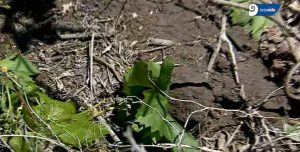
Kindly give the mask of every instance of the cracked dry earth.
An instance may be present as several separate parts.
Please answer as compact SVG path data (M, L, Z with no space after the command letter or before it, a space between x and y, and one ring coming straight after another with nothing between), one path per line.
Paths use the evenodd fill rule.
M94 42L94 56L100 57L113 67L121 77L127 68L131 66L134 60L145 59L151 59L158 61L165 57L171 57L177 65L172 78L171 96L180 99L190 99L206 106L225 109L239 109L243 110L247 107L255 105L263 101L265 97L280 86L268 79L269 72L259 56L259 44L248 36L241 28L228 26L228 34L238 47L238 70L241 82L244 86L245 99L241 97L240 86L236 85L232 72L231 64L226 44L223 45L213 71L207 80L204 75L210 56L215 48L219 34L220 18L221 10L207 1L188 0L183 3L143 0L130 0L125 3L121 0L107 1L100 1L80 0L76 2L68 0L57 0L55 9L56 17L56 23L66 23L67 25L78 26L58 31L59 34L86 33L90 35L93 32L98 34ZM89 83L89 50L91 43L91 36L83 39L58 39L51 44L40 42L33 43L27 55L41 70L42 74L36 78L37 82L46 88L53 97L60 99L71 99L82 105L88 104L93 105L101 100L117 93L120 86L116 76L111 69L101 63L94 62L93 70L93 89L91 94ZM228 133L232 134L243 119L237 113L214 110L194 114L188 124L188 130L201 141L205 140L207 145L219 144L217 139L228 138ZM268 102L258 109L261 114L267 117L281 117L289 115L295 116L296 106L291 106L285 94L283 90L279 90L272 95ZM176 101L172 101L170 113L180 122L184 123L191 112L200 109L195 104ZM182 44L164 49L147 53L135 53L141 50L146 50L157 47L148 45L147 40L151 37L170 40ZM247 131L239 131L234 140L246 144L249 136ZM275 119L270 122L275 126L281 128L283 121ZM114 103L111 103L102 106L103 110Z
M137 35L142 35L146 37L155 36L158 38L170 40L180 43L184 43L189 42L190 45L181 45L152 53L141 55L141 59L155 59L159 61L163 56L171 57L178 64L173 75L173 82L176 83L172 85L171 96L180 99L190 99L207 106L228 109L239 109L259 103L269 94L280 86L268 80L269 73L263 62L259 57L258 43L250 39L241 28L235 27L230 27L227 32L237 46L241 48L238 52L238 65L241 82L244 86L244 91L246 95L246 99L242 99L240 95L240 87L235 83L230 64L230 59L227 54L228 50L225 44L223 47L213 71L208 81L204 74L212 51L216 46L216 42L219 35L219 22L220 18L212 7L204 8L208 4L197 1L186 1L183 6L168 3L158 6L148 1L130 2L128 12L138 14L139 26L143 28L135 32L130 39L134 41L138 41ZM189 128L198 133L199 137L212 136L222 130L232 132L240 122L236 115L232 113L216 111L209 111L193 115L189 124ZM275 117L285 115L285 112L291 111L287 98L282 90L278 90L264 106L260 108L260 112L266 116ZM180 122L185 122L189 114L194 111L200 109L195 104L176 101L172 101L171 114L177 118ZM149 6L142 10L138 6L147 4ZM279 127L283 124L279 121L274 121ZM142 43L139 48L144 50Z

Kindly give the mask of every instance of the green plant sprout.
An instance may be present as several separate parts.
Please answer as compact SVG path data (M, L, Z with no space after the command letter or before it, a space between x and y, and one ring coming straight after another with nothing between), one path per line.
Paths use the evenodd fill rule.
M7 145L13 150L17 152L24 152L31 151L34 149L41 149L50 141L54 141L66 149L75 148L81 148L88 146L104 137L108 132L106 128L101 124L93 122L93 112L88 110L77 114L75 105L71 102L64 102L52 99L45 94L34 82L31 77L39 73L38 69L31 64L25 57L20 54L12 55L0 61L0 78L1 86L0 97L1 101L0 108L0 138L3 143Z
M174 63L170 59L166 59L161 65L151 62L148 63L141 61L134 64L134 67L128 70L124 77L124 87L123 92L128 96L134 96L139 105L138 104L138 108L134 114L134 122L132 126L134 131L140 134L143 142L157 143L162 142L170 142L178 145L178 147L174 148L173 147L173 151L199 151L197 148L199 145L192 135L188 133L184 134L183 138L179 138L180 134L184 131L182 126L168 113L169 107L169 101L162 92L168 93L170 88L172 71L173 71ZM195 149L184 148L180 149L180 144L191 145L189 146L195 147Z

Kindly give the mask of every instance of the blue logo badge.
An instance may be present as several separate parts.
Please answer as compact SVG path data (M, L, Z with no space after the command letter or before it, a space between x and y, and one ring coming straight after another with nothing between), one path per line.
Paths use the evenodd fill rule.
M276 14L279 10L280 8L280 4L253 4L249 5L249 16L272 16Z

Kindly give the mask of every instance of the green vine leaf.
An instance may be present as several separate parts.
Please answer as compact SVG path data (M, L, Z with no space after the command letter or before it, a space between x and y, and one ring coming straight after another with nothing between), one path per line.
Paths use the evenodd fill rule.
M33 135L42 135L46 138L51 138L58 137L64 144L79 148L90 145L94 142L99 140L109 133L104 125L94 122L92 112L87 110L80 113L77 113L75 104L71 102L64 102L52 99L40 89L38 85L32 80L31 76L39 74L38 69L25 57L20 54L15 55L12 55L0 61L0 65L2 69L8 69L1 71L5 74L0 75L1 99L0 110L8 109L6 105L9 105L11 115L18 115L19 121L18 123L8 120L10 126L14 126L16 128L11 129L11 134L24 135L25 131L20 129L26 126L35 131ZM17 152L32 151L33 146L34 149L43 147L44 142L41 142L34 138L13 137L6 142ZM26 135L32 134L31 130L26 130ZM5 116L5 113L0 113L0 116ZM34 105L33 107L31 101L35 101ZM30 111L30 105L34 112ZM0 124L0 128L2 128L4 124ZM21 103L23 108L19 108ZM15 131L19 128L19 132ZM42 144L37 144L38 142Z
M12 59L15 63L15 65L12 70L15 72L22 72L23 74L27 74L29 76L35 75L39 74L39 73L38 69L29 62L27 58L20 54L18 54Z
M95 123L91 120L92 116L91 112L87 111L73 115L70 118L63 121L52 122L51 125L55 133L60 139L64 144L75 146L73 147L81 148L82 146L86 146L90 145L94 142L104 137L108 132L106 128L100 124Z
M171 77L174 66L173 60L167 59L160 65L153 62L146 63L141 61L135 64L133 68L128 70L124 77L124 86L123 90L126 95L131 96L136 96L143 99L143 104L142 102L137 110L136 109L134 123L132 126L134 131L135 131L142 135L142 141L146 142L148 141L152 141L152 143L157 143L160 141L166 141L174 143L177 143L179 135L183 130L180 124L179 125L173 117L168 113L169 107L169 101L161 91L168 93L171 82ZM199 147L198 143L192 136L185 132L182 144L191 145L189 146ZM196 149L189 149L185 148L183 149L173 148L172 150L176 152L179 151L190 151L194 152L195 151L200 151Z
M29 146L28 144L23 137L13 137L9 140L9 144L14 151L17 152L29 152L31 151Z
M245 31L246 31L252 35L252 36L255 40L259 40L264 29L269 26L272 26L274 23L265 17L259 16L249 16L248 11L243 10L236 8L232 8L231 11L230 15L233 25L236 25L244 27ZM251 0L232 0L232 1L243 4L248 5L250 4Z
M287 137L295 141L300 142L300 125L299 123L295 125L291 125L287 123L284 123L283 126L283 130L286 134L287 132Z
M172 60L168 59L166 60L162 63L160 72L157 83L160 89L164 91L164 92L169 91L169 87L171 83L171 79L172 73L174 66L174 64Z
M43 119L51 122L52 121L63 121L70 118L71 116L76 114L76 109L75 105L71 102L63 102L49 98L46 94L40 92L38 93L40 105L36 106L33 108L36 113Z
M40 100L40 104L33 107L33 108L37 115L39 115L46 123L50 125L54 132L56 136L58 136L61 141L67 145L71 145L78 148L89 145L93 142L99 139L104 137L108 132L104 126L100 124L97 124L92 121L92 115L90 111L85 111L80 113L76 113L76 108L74 104L70 102L63 102L49 98L48 96L42 93L38 93ZM51 135L48 130L40 126L35 128L37 131L42 132L47 135ZM28 120L27 123L31 123Z
M137 96L141 95L145 87L146 88L153 88L153 84L149 80L147 76L148 73L147 68L148 70L148 65L145 63L140 61L140 62L135 63L135 66L131 69L128 70L124 77L124 83L123 92L127 95Z
M136 116L136 122L147 127L151 127L151 132L153 132L158 131L159 135L157 138L165 137L169 139L171 137L168 130L169 124L168 126L167 122L162 120L162 117L166 117L168 112L169 104L166 98L154 90L147 90L143 92L145 97L144 102L147 104L142 104L142 105L138 110ZM153 107L154 108L156 109L154 111ZM152 121L155 120L157 121Z

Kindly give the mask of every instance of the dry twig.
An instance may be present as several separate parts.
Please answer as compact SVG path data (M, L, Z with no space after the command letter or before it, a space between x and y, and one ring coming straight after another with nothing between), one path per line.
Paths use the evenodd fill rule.
M226 27L226 23L227 17L224 15L223 14L221 25L220 37L218 41L216 50L214 50L214 51L207 67L206 73L205 74L207 79L208 77L211 72L213 66L218 55L222 45L222 40L221 36L222 36L224 32L225 34Z
M97 117L101 124L105 126L108 130L109 134L113 139L116 143L122 143L122 141L120 139L110 127L107 123L105 119L103 117L99 116Z
M116 79L120 82L122 82L122 79L121 78L113 66L102 59L95 56L93 57L95 61L101 64L103 64L115 75Z
M260 103L253 106L255 107L259 107L263 105L268 102L269 98L276 92L284 88L284 86L282 86L278 88L273 91L266 96L265 99Z
M178 145L177 144L169 143L159 143L161 144L151 145L138 145L136 146L144 147L155 148L170 149L178 147ZM202 147L195 147L188 145L181 145L181 148L194 149L203 150L201 151L208 152L221 152L221 151L208 148L209 147L200 146ZM113 147L124 148L132 147L132 145L117 145L111 144L107 146Z
M136 54L149 53L156 51L157 51L168 48L169 47L171 46L160 46L158 47L157 47L145 50L138 50L133 53Z
M63 40L74 39L83 39L93 37L89 34L87 33L71 33L69 34L58 34L59 38ZM94 35L95 38L101 37L105 36L103 37L109 37L113 35L106 33L101 33L99 34L97 33L95 34Z
M89 74L89 78L90 82L89 80L90 86L90 98L93 99L93 88L94 90L93 85L93 78L94 80L93 75L93 58L94 54L93 56L94 48L94 43L95 33L92 33L92 38L90 44L89 54L90 58L90 65Z
M131 150L131 152L146 152L145 148L141 145L141 146L138 145L133 137L131 129L128 127L127 126L127 130L124 134L124 135L128 140L131 145L132 145Z
M227 35L225 31L221 36L221 39L226 42L227 42L227 43L229 47L229 51L232 61L233 68L235 80L237 84L240 84L240 79L239 77L237 64L236 57L236 49L229 38L228 39Z
M226 31L227 17L224 15L223 14L221 26L220 37L218 41L217 48L214 52L212 56L210 61L209 62L208 67L207 65L206 78L207 78L212 69L213 65L220 50L221 49L222 41L225 41L228 45L229 49L229 53L231 57L232 61L233 68L235 80L237 84L240 84L240 80L239 77L237 64L236 57L236 49L229 38L227 36Z
M226 143L224 149L228 148L236 135L240 129L243 124L243 122L241 122L237 128L235 130Z
M176 43L171 40L164 39L154 38L149 38L148 41L148 45L153 45L168 46L172 46L176 44Z

